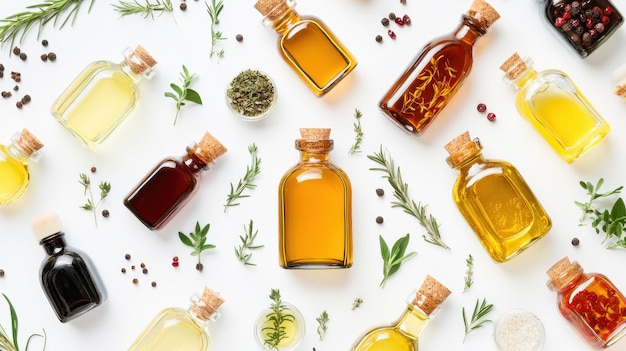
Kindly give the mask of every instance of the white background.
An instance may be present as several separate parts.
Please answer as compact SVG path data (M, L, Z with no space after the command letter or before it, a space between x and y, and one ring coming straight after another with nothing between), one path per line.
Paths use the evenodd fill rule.
M279 288L284 299L300 307L308 325L302 350L348 350L361 333L376 324L392 322L405 311L405 299L429 273L453 291L421 336L420 350L495 350L492 323L471 333L463 344L462 307L471 311L476 300L485 298L496 306L489 318L495 320L509 309L524 308L536 314L546 326L546 350L591 350L557 311L555 294L546 287L546 270L564 255L580 262L587 272L602 272L626 292L625 250L606 250L591 226L578 226L580 211L573 203L587 198L577 182L605 177L607 189L626 183L623 153L626 103L613 94L612 71L626 62L626 28L622 28L590 58L582 60L546 28L535 1L492 0L492 4L502 16L476 45L474 69L462 89L421 138L406 133L386 119L377 109L377 102L416 53L429 40L454 30L471 1L420 1L312 0L299 1L297 12L321 17L360 61L353 73L327 96L317 99L278 56L275 31L264 27L252 1L226 0L218 28L228 39L217 44L226 57L209 59L210 21L203 1L189 1L185 13L178 9L153 19L136 16L120 18L108 1L99 0L88 14L85 4L73 25L60 29L47 25L38 40L33 29L19 45L29 56L26 63L11 55L6 45L0 53L0 61L7 69L0 90L12 90L8 71L21 71L20 91L12 98L0 101L0 140L6 144L13 133L27 127L45 143L40 162L31 166L32 181L24 197L0 211L0 268L7 272L0 280L0 291L11 298L19 314L22 349L28 335L46 329L49 350L125 350L157 312L169 306L188 307L188 297L209 285L226 299L220 320L210 326L214 350L256 350L252 329L258 313L269 304L269 290ZM287 271L277 265L277 185L284 172L299 160L293 145L300 127L330 127L336 144L330 159L348 173L353 185L354 266L345 270ZM548 235L516 258L502 265L492 261L456 208L450 192L457 173L446 165L444 145L465 130L482 140L484 157L507 160L518 168L552 218L553 226ZM515 51L534 60L537 70L556 68L567 72L613 128L607 139L572 165L564 162L514 109L514 88L505 84L498 66ZM85 65L97 60L121 61L123 48L143 45L158 62L154 79L140 82L141 102L131 117L95 152L80 146L50 115L49 106ZM68 244L84 251L94 260L110 295L104 305L65 325L56 319L39 285L39 265L46 255L32 235L29 222L52 209L62 217ZM198 140L207 129L229 149L204 176L197 195L171 223L159 232L148 231L122 204L123 197L162 157L182 155L187 144ZM275 80L279 93L277 106L265 122L251 123L234 118L225 104L224 91L230 79L244 68L261 68ZM366 157L382 147L396 160L415 202L422 201L440 222L442 237L452 250L448 251L427 243L421 238L425 232L415 219L391 206L392 190ZM391 242L410 232L409 250L418 252L380 289L382 271L378 235ZM175 103L162 95L178 77L183 63L198 77L193 84L205 104L184 106L174 127ZM250 160L247 146L256 142L263 169L239 207L222 209L231 182L237 184ZM98 209L109 209L110 218L99 217L97 230L91 213L78 208L86 201L77 175L88 173L94 183L109 181L113 190ZM218 247L202 254L204 272L195 271L195 259L178 239L178 231L191 232L196 222L212 224L207 240ZM233 250L250 218L259 230L256 243L266 245L252 254L253 267L241 265ZM410 15L414 23L403 27L391 24L398 38L391 41L379 20L390 12ZM355 156L346 153L354 140L354 108L362 110L363 152ZM325 309L331 318L325 340L318 341L316 317ZM30 1L1 1L0 18L22 10ZM474 285L463 294L466 257L474 255ZM150 274L120 273L120 268L145 262ZM475 109L480 101L498 116L493 124ZM9 308L0 301L0 324L9 329ZM16 97L29 93L33 101L19 111L15 106ZM42 62L38 55L52 50L57 54L57 62ZM353 312L352 302L360 296L365 303ZM180 268L171 267L172 256L180 256ZM381 199L374 192L379 186L387 192ZM578 248L569 244L573 236L581 239ZM618 0L616 6L626 12L626 2ZM381 226L374 221L379 214L386 220ZM242 43L233 39L238 32L245 36ZM50 41L47 49L40 45L41 38ZM625 342L612 349L626 350ZM123 260L126 253L133 255L130 262ZM384 42L374 42L379 33Z

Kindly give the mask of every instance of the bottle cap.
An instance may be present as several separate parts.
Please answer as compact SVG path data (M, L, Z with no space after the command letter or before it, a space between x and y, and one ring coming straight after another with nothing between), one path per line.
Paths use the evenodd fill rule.
M478 138L471 140L468 130L462 134L457 137L444 146L450 155L446 160L448 164L452 167L456 167L468 158L480 151L481 149L480 140L479 142Z
M428 275L427 275L419 290L416 292L411 304L421 309L425 314L429 315L451 294L450 290L434 278Z
M51 212L46 214L45 214L38 217L31 222L31 228L37 240L40 241L54 234L58 233L62 231L62 226L59 218L56 213Z
M269 20L274 20L281 14L289 8L289 6L285 0L258 0L254 6L263 16L267 16Z
M199 299L192 306L192 310L196 315L199 318L203 320L207 320L215 318L218 316L217 311L222 304L224 303L224 299L216 292L212 290L207 287L205 287L202 294Z
M560 289L570 282L574 278L582 272L582 267L576 262L570 262L569 257L565 257L558 261L551 267L546 272L549 278L549 280L547 284L550 289Z
M613 72L613 78L614 80L617 84L614 91L615 95L619 96L623 98L626 98L626 64L624 64Z
M25 127L20 134L17 142L20 147L23 151L26 156L29 157L35 152L43 147L43 143L39 140L28 130Z
M139 44L135 49L130 56L129 65L133 73L137 74L141 74L147 69L156 65L157 61Z
M515 51L499 68L505 73L505 77L510 80L514 80L518 78L528 67L526 61Z
M329 140L329 138L331 130L330 128L300 128L300 132L302 140Z
M466 14L473 19L486 31L494 22L500 18L499 13L489 4L483 0L474 0L470 8Z
M214 137L207 131L203 136L199 143L194 147L194 153L200 158L207 164L214 161L223 154L227 151L226 147L222 144Z

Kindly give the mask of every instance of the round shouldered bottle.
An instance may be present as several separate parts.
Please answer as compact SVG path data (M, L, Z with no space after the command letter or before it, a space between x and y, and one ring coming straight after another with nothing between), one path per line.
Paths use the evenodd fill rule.
M152 67L157 63L147 51L141 46L137 46L134 51L128 48L123 52L124 60L118 63L103 60L94 62L88 65L61 94L53 104L51 108L51 113L71 134L83 144L92 149L106 140L109 136L130 114L136 106L139 100L138 82L143 78L151 79L153 72Z
M516 88L515 104L520 114L525 117L556 152L567 162L573 162L603 140L611 130L608 123L587 99L568 75L563 71L552 69L537 72L533 67L533 61L529 58L521 58L518 53L514 53L499 67L505 73L504 80Z
M225 300L216 292L206 287L201 296L194 295L191 300L191 306L187 309L176 307L166 308L156 315L130 347L127 351L206 351L210 349L211 343L211 337L209 331L209 323L217 320L220 315L218 310Z
M556 292L558 309L562 315L588 343L597 348L606 348L614 344L626 334L626 298L623 294L605 275L597 273L585 273L578 262L570 262L569 257L564 257L546 271L549 278L547 285L549 289Z
M551 228L551 219L518 170L510 163L500 160L485 159L482 155L482 147L478 139L471 140L468 132L465 132L444 146L450 155L446 161L450 166L459 172L452 191L454 200L459 210L486 250L496 262L508 261L546 235Z
M42 148L43 144L27 129L23 129L20 133L15 133L11 138L11 143L7 145L0 144L0 209L5 206L15 201L23 195L28 186L30 179L29 164L38 160L40 156L38 150Z

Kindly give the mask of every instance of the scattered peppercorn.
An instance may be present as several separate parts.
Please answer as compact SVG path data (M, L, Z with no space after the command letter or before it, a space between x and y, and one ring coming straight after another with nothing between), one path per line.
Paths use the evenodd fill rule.
M44 53L45 54L43 54L40 56L41 60L45 62L46 61L48 60L48 55Z
M487 119L492 122L494 122L496 118L496 115L494 113L490 112L487 115Z
M578 246L580 242L581 241L577 238L573 238L571 242L572 245L574 246Z
M138 285L138 279L137 278L133 278L132 283L136 285L137 283Z
M381 188L377 188L376 190L376 194L380 197L384 195L384 190Z
M410 17L406 14L404 15L403 16L403 20L404 24L409 25L411 24L411 21Z
M16 82L20 82L21 80L21 74L20 72L12 71L11 74L11 78Z
M172 265L173 267L177 267L179 266L179 262L177 261L179 261L178 256L174 256L172 259Z
M0 277L4 277L5 273L6 272L2 269L0 269Z
M482 112L481 113L485 112L487 108L485 104L483 103L479 103L477 106L477 108L478 112Z
M54 52L50 52L46 55L48 56L48 60L53 61L55 61L57 57L55 53Z
M124 273L126 273L126 268L121 268L121 272Z
M105 209L102 212L102 216L106 218L109 217L110 214L109 210Z
M185 11L187 8L187 4L184 2L183 1L180 5L180 10Z
M382 42L382 38L383 39L381 35L377 35L375 38L376 42L380 42L378 43Z
M147 274L148 273L148 269L147 268L143 268L142 271L143 274Z
M146 267L145 263L142 262L140 265L141 268L145 268Z
M3 98L7 98L12 96L12 93L9 91L2 91L0 94Z
M241 34L237 34L235 37L236 41L240 42L243 41L243 35Z
M47 47L49 43L48 44L48 40L44 39L43 39L41 43L43 45L41 46Z
M18 91L19 90L19 86L17 85L16 84L13 88L14 91Z
M90 169L91 173L95 173L97 170L98 169L94 166L93 165Z
M5 69L4 65L2 64L0 64L0 71L4 71Z
M389 19L385 17L381 19L381 24L384 26L388 26L389 24Z
M388 35L393 39L397 38L396 37L396 34L391 30L388 30Z
M196 264L196 268L198 271L202 271L203 269L203 265L202 263L198 263Z
M382 216L377 216L376 219L376 223L380 224L383 223L384 220Z
M131 270L135 270L136 266L135 268L135 265L131 265Z
M395 13L391 12L390 12L388 16L389 20L393 20L391 21L395 20L396 16Z
M25 95L21 98L21 102L25 105L31 102L31 98L29 94Z
M157 285L158 284L154 281L152 281L151 284L152 287L156 287Z
M20 48L16 46L17 47L14 47L12 51L13 51L13 54L18 55L22 52L21 51Z
M27 59L27 54L23 52L19 54L20 59L24 61Z
M17 101L16 103L16 107L19 109L20 109L24 106L23 105L21 101Z
M131 259L131 255L129 254L125 254L125 258L126 260L130 260Z
M400 0L400 3L405 4L406 4L406 0Z
M394 21L395 21L395 23L401 26L403 26L405 24L403 19L400 17L396 17Z

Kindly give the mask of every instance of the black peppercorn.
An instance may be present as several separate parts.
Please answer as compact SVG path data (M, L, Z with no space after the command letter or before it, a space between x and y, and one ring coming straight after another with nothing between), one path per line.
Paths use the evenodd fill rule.
M148 273L148 269L147 268L143 268L142 271L143 274L147 274Z
M0 64L0 71L4 71L5 69L4 65L2 64Z
M53 61L55 61L57 57L55 53L53 52L51 52L47 54L48 58L48 60Z
M19 110L20 109L24 106L23 105L21 101L17 101L19 102L16 102L16 106Z
M382 216L377 216L376 219L376 223L380 224L383 223L384 220Z
M121 268L121 273L126 273L126 268Z
M381 24L384 26L388 26L389 24L389 19L385 17L381 19Z
M180 7L180 10L185 11L187 8L187 4L184 2L182 2L179 7Z
M108 209L107 211L106 209L102 211L102 216L106 218L107 217L109 217L110 213Z
M376 190L376 194L379 196L383 196L384 194L384 190L381 188L377 188Z
M156 287L157 285L158 284L154 281L152 281L151 284L152 287Z
M580 242L578 238L573 238L571 242L572 245L574 246L578 246Z
M388 16L389 20L393 20L391 21L395 20L396 16L395 13L391 12L390 12Z
M138 284L138 279L137 278L133 278L132 283L134 284Z
M131 255L129 254L125 254L125 256L124 256L126 260L130 260L131 259Z
M22 97L21 101L24 105L29 103L31 102L31 98L30 95L27 94Z
M16 46L17 47L14 47L12 51L14 53L12 54L19 55L21 52L20 48Z
M48 40L44 39L43 39L41 43L43 47L44 45L44 47L48 46Z
M43 53L40 57L42 61L47 61L48 59L48 55L44 53L44 55Z
M90 169L91 173L95 173L97 170L98 169L94 166L93 165Z
M377 35L375 38L376 42L382 42L382 38L383 39L381 35Z
M236 41L240 42L243 41L243 35L241 34L237 34L235 37Z
M4 277L5 273L6 272L2 269L0 269L0 277Z
M20 59L24 61L27 59L27 54L23 52L19 54Z
M203 265L202 263L198 263L196 264L196 268L198 271L202 271L203 269Z

